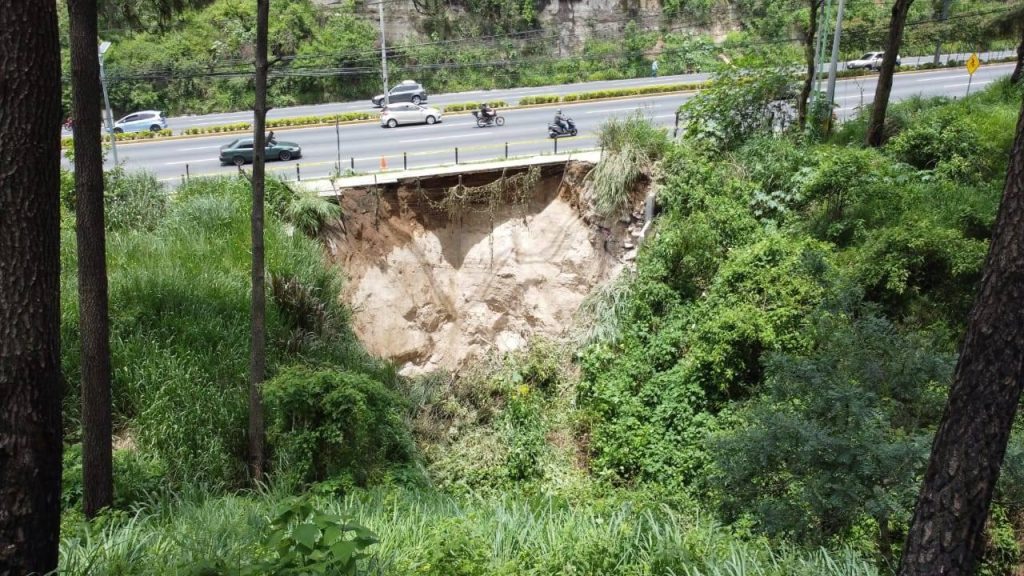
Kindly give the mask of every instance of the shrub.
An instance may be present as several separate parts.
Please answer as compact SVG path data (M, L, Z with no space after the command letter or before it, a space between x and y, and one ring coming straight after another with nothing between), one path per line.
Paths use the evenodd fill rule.
M341 208L336 204L325 198L312 194L294 194L285 211L285 220L293 225L299 230L311 238L316 238L327 225L341 218Z
M119 168L106 174L105 185L106 223L108 229L130 229L151 230L155 228L165 215L168 207L168 193L161 183L151 173L141 172L126 173Z
M739 410L735 417L739 428L719 434L713 446L717 472L712 482L726 516L733 520L745 515L753 520L758 529L776 536L790 536L805 544L822 545L837 536L844 537L867 519L883 526L882 535L908 517L916 497L917 481L926 463L933 428L938 422L955 360L951 354L939 351L926 335L900 334L891 323L870 313L843 310L834 315L824 315L812 324L814 348L805 352L772 354L767 361L766 391ZM879 540L879 550L892 549L893 541Z
M639 112L624 119L613 118L605 122L600 131L599 143L603 150L603 158L587 176L592 185L593 207L598 214L605 218L617 218L632 207L636 185L643 176L650 174L654 165L664 154L668 147L667 131L657 128Z
M267 437L272 450L277 474L307 483L337 478L363 485L389 465L408 461L412 454L412 444L402 417L406 405L401 397L381 383L365 375L350 372L293 366L283 370L264 386L264 396L268 418Z
M771 130L774 124L782 120L769 104L784 100L788 92L791 79L785 70L765 69L754 72L741 72L731 68L716 74L705 89L680 107L681 116L686 119L684 133L686 137L717 149L725 150L737 147L754 134Z

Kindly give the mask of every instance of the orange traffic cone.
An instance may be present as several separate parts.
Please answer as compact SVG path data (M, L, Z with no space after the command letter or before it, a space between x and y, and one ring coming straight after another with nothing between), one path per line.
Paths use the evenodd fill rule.
M388 165L387 160L385 156L382 156L380 160L380 167L381 171L385 171L388 169Z

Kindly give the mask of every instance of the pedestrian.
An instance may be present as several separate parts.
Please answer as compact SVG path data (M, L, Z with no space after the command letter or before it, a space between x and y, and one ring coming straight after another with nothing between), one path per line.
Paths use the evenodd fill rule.
M652 77L658 77L658 72L659 66L658 61L659 60L655 59L652 62L651 67Z

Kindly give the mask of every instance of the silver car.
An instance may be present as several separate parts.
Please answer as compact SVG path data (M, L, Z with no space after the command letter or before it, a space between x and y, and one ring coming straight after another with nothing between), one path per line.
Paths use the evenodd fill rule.
M380 119L381 126L393 128L399 125L410 124L433 124L442 120L442 113L439 109L410 103L399 103L390 105L384 108L381 114Z
M167 122L161 111L149 110L132 113L126 116L114 123L113 130L114 133L149 131L156 132L167 128Z

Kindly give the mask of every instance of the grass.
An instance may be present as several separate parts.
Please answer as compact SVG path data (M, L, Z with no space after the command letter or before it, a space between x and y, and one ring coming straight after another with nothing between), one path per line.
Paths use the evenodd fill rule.
M471 497L455 498L432 492L392 488L353 492L343 497L322 496L313 500L317 508L359 522L381 537L361 566L364 574L383 575L393 574L546 576L552 574L584 574L721 576L873 576L878 572L849 549L836 552L769 548L763 540L740 540L702 515L685 513L640 497L620 495L596 501L573 502L557 498L508 495L485 501ZM106 516L90 524L74 518L66 518L61 543L60 573L69 576L91 574L230 574L239 567L272 553L265 546L270 516L281 496L267 493L214 498L170 497L139 507L137 511Z
M595 166L588 176L592 186L592 201L595 211L604 218L614 218L622 215L632 207L636 185L646 175L650 175L655 162L660 159L667 149L669 142L666 131L655 126L638 111L623 119L613 118L604 123L600 129L599 142L604 151L602 161Z

